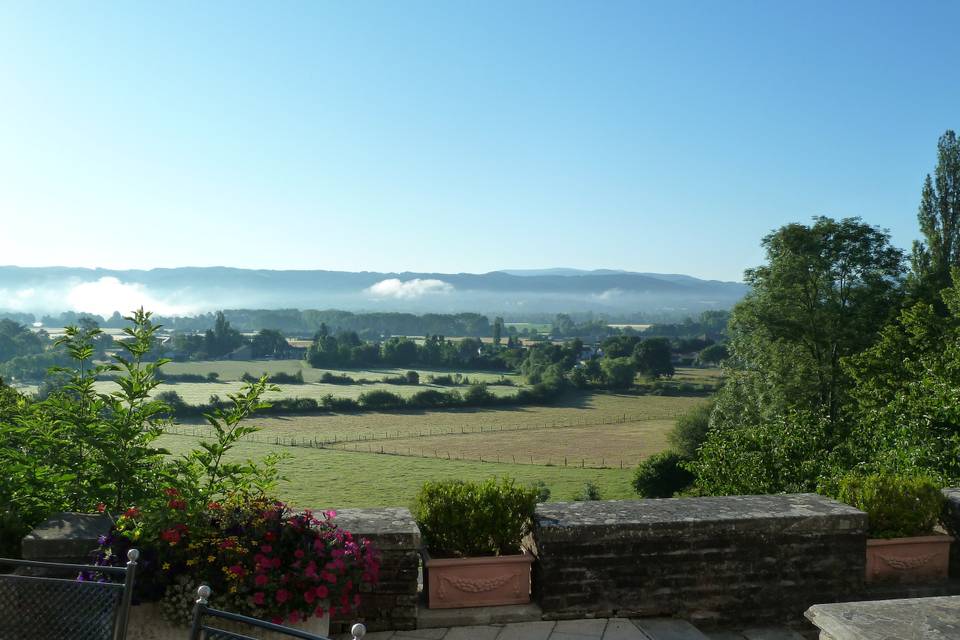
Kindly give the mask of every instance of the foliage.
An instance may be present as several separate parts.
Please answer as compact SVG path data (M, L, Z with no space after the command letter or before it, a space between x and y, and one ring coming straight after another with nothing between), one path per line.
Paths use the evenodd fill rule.
M518 485L511 479L503 478L500 482L492 477L484 482L448 481L430 481L425 483L418 494L412 510L430 553L460 557L513 554L518 552L521 539L529 532L538 495L537 489Z
M625 389L633 386L637 369L634 359L627 357L608 358L608 357L601 360L601 368L605 382L610 387L616 389Z
M600 488L595 483L588 481L584 485L581 491L574 499L576 501L597 501L602 499Z
M123 563L127 549L136 545L142 552L136 588L144 600L157 600L182 590L183 578L210 585L230 610L279 623L296 622L325 614L328 606L331 613L347 614L359 604L362 585L378 582L379 569L378 557L367 539L356 540L349 532L337 528L333 522L334 512L325 512L319 519L309 511L296 513L283 504L264 498L229 493L223 501L195 502L169 486L151 508L130 507L118 518L109 535L102 537L97 562L101 566Z
M729 354L728 350L725 344L713 344L706 347L699 352L698 357L699 362L703 364L720 364L728 358Z
M912 293L919 300L939 306L939 292L950 285L952 268L960 267L960 142L952 130L947 130L938 141L937 163L934 179L928 174L924 181L918 215L919 227L924 239L914 242L911 260L912 271L910 281Z
M672 376L675 372L672 362L672 354L670 342L665 338L651 338L639 342L634 348L633 357L640 372L652 378L658 378L662 376Z
M674 427L667 436L672 449L685 459L690 460L696 458L699 449L706 440L709 429L710 416L715 406L713 400L697 405L678 418Z
M668 498L690 486L694 479L694 475L683 466L684 458L678 453L671 451L666 451L654 455L641 462L636 469L633 478L633 487L642 498Z
M537 497L535 502L539 503L544 503L549 501L552 494L551 490L544 481L537 479L531 486L536 493Z
M868 513L868 532L872 538L895 538L928 535L932 533L940 517L945 500L936 481L924 476L912 476L885 473L862 476L858 475L847 475L840 483L839 500Z
M230 353L242 345L244 341L239 331L232 327L222 312L217 311L213 329L209 329L205 332L203 340L204 353L207 357L214 359Z
M827 478L834 477L850 463L848 459L852 425L857 422L851 396L853 382L843 362L871 345L901 300L902 253L890 246L888 234L855 218L838 221L820 217L811 225L789 224L764 238L767 263L745 273L752 292L734 308L730 322L725 384L719 391L708 438L691 468L696 472L698 488L709 493L760 493L813 490Z

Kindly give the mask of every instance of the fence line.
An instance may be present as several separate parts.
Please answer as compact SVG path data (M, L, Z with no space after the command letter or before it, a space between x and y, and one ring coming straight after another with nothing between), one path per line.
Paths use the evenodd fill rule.
M363 442L373 442L410 439L452 435L466 435L480 433L509 432L610 425L659 420L664 418L653 418L637 414L623 414L611 418L589 421L584 418L572 420L555 420L542 423L509 425L462 425L435 427L406 432L402 430L352 434L322 434L313 436L309 440L327 445L336 445ZM212 437L213 430L207 427L202 430L184 425L168 427L164 431L173 435L192 435L196 437ZM289 436L280 436L280 438L296 438Z
M324 449L354 453L369 453L400 456L493 463L504 463L540 466L562 466L560 457L540 457L535 461L535 455L497 454L484 456L484 454L468 455L461 451L455 453L448 449L431 448L419 447L406 447L406 451L385 448L383 442L400 439L411 439L441 435L456 435L478 433L522 431L616 424L645 421L652 418L636 419L625 414L621 417L595 422L580 421L572 424L550 423L539 425L500 425L495 428L468 428L463 424L460 431L438 431L404 434L398 431L394 436L388 432L382 437L332 440L316 437L311 438L279 435L268 435L261 432L243 436L243 441L279 446ZM563 467L602 469L621 469L637 464L618 458L616 464L601 457L599 463L594 459L565 457L561 461ZM215 435L213 429L196 426L179 425L165 427L164 434L200 438L211 438ZM374 443L380 443L379 450Z

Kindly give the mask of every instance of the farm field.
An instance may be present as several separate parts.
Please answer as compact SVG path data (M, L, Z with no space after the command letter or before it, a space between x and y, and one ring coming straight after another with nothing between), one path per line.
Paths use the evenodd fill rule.
M245 372L258 377L261 373L275 374L280 373L295 374L301 371L305 382L319 382L324 373L346 374L355 379L365 378L375 380L388 376L394 376L403 374L410 370L417 371L421 378L421 382L425 384L427 375L452 375L458 372L470 378L471 381L492 382L502 377L511 380L516 384L522 384L522 376L516 373L485 371L460 371L452 369L397 368L347 369L316 369L311 367L303 360L257 360L235 361L229 360L178 362L171 362L163 365L163 372L170 374L192 374L205 375L210 372L218 373L220 381L238 381Z
M294 398L309 398L317 400L328 394L338 397L357 399L364 391L385 390L407 398L426 388L442 390L458 389L465 391L466 386L445 386L429 384L428 376L453 375L457 372L451 370L388 368L366 369L314 369L301 360L270 360L236 361L224 360L177 363L173 362L163 365L163 372L171 375L184 374L206 375L211 372L218 373L218 382L173 382L160 385L155 392L176 391L187 404L199 404L208 402L211 395L217 395L223 398L240 390L242 386L241 378L245 372L254 375L284 373L291 374L302 373L305 384L280 384L280 391L267 393L265 399ZM378 383L364 384L326 384L319 382L323 373L346 374L355 379L379 380L384 377L402 375L410 370L415 370L420 374L421 385L398 385ZM472 382L494 382L502 378L513 381L515 386L490 385L489 391L496 395L512 395L522 384L523 380L520 374L483 371L461 373ZM98 391L109 392L115 387L108 379L97 383Z
M482 480L492 476L509 476L524 484L542 480L552 491L551 500L570 500L580 492L587 481L596 484L605 499L630 498L637 496L630 485L633 469L588 469L441 460L369 453L355 453L324 449L298 448L249 443L238 444L235 453L235 459L259 458L269 453L286 453L291 456L280 464L282 472L287 478L277 489L280 497L295 506L315 508L333 508L410 505L418 489L424 481L447 479ZM175 455L187 452L196 440L192 437L167 435L158 441Z
M632 498L630 480L636 463L666 447L666 435L678 416L706 400L702 398L600 393L572 395L564 404L553 406L464 410L381 412L272 416L251 420L261 431L246 438L238 452L239 457L259 457L273 451L290 455L281 467L290 480L281 487L282 496L298 504L350 506L407 503L424 480L438 478L480 478L505 474L527 483L541 479L551 488L555 500L570 499L581 491L585 482L595 482L606 498ZM161 439L172 451L184 451L200 437L211 433L201 420L184 421ZM329 494L328 486L337 487Z
M252 422L262 429L260 436L317 440L326 442L386 440L401 437L416 437L455 433L510 431L591 425L601 425L653 421L670 424L679 416L706 399L699 397L639 395L606 393L578 393L569 395L563 402L548 406L526 406L441 410L435 411L413 410L382 412L330 413L257 417ZM199 418L180 422L187 427L204 424Z

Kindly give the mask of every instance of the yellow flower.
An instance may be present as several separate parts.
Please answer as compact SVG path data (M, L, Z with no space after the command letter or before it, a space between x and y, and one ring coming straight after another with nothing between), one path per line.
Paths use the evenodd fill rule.
M230 593L236 593L237 591L237 587L235 586L231 586L229 590Z
M210 554L207 558L207 562L209 563L213 563L215 560L215 556L211 555Z
M162 568L164 570L169 570L170 568L170 564L168 563L163 563Z
M187 560L186 564L187 566L191 566L195 564L196 562L196 560L192 559L188 560Z

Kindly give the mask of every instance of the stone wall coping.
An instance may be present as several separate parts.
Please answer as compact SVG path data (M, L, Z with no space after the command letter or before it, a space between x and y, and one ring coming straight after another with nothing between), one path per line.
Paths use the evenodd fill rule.
M371 508L355 508L333 509L337 514L333 519L334 524L356 535L370 538L378 548L418 548L420 544L420 531L409 509L402 507L375 507ZM324 510L318 509L313 511L318 514Z
M85 562L89 560L90 555L97 547L98 536L108 534L111 524L110 518L103 514L89 514L69 512L63 512L52 516L35 528L22 539L22 554L25 559L45 561Z
M779 520L839 519L849 521L850 528L861 528L866 526L866 514L858 509L816 494L782 494L778 495L734 496L632 500L542 503L537 506L535 518L537 526L541 531L558 528L653 526L658 525L674 526L701 523L735 523L749 521L762 525L764 521Z
M955 638L960 636L960 596L886 600L813 605L804 615L827 636L836 640L885 640L891 638Z

